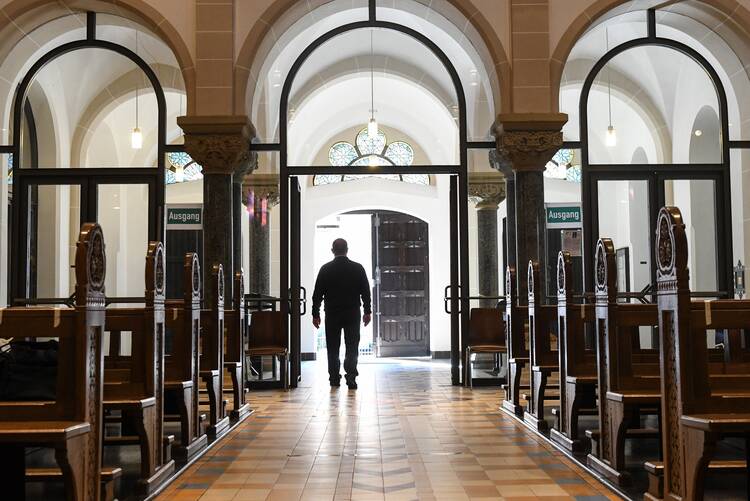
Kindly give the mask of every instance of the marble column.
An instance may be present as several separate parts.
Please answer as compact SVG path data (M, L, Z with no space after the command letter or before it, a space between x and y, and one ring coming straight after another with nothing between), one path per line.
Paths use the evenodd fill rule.
M186 116L178 118L178 124L184 132L186 150L203 168L203 219L203 252L201 257L204 283L209 285L212 266L218 263L223 264L225 277L224 290L225 303L231 304L232 296L232 281L234 266L234 225L233 176L237 171L241 175L248 170L251 159L249 145L254 131L246 116ZM212 287L204 287L203 296L209 305L214 301L218 292Z
M548 162L562 146L562 127L568 119L566 114L509 114L499 116L495 132L500 157L512 167L514 180L516 247L516 262L519 301L526 303L528 299L527 270L528 262L533 259L539 261L541 270L546 270L544 246L546 225L544 202L544 182L543 173Z
M254 174L246 178L243 187L243 195L248 204L248 208L250 212L249 229L249 267L247 271L249 292L265 294L270 294L270 270L271 266L270 245L270 213L272 208L279 203L279 184L278 175L270 174Z
M498 206L505 198L505 183L502 175L495 173L469 173L469 197L476 204L477 216L477 256L478 278L478 293L482 296L498 296L499 268L498 235ZM480 301L480 308L495 308L497 299L485 299Z

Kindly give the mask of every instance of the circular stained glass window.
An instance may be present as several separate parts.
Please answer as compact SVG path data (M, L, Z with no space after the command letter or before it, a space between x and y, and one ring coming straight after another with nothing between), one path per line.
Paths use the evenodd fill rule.
M364 128L357 134L354 144L344 141L335 143L329 150L329 161L332 166L340 167L353 166L409 166L413 164L415 155L414 150L411 145L403 141L398 141L388 144L386 135L381 130L374 138L369 136L368 129ZM395 174L346 174L342 175L315 175L313 185L318 186L373 177L384 179L428 186L430 182L430 175L412 174L403 175Z

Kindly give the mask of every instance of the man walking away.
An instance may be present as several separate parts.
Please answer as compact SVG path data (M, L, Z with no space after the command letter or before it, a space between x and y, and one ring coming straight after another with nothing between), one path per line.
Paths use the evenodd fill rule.
M343 328L346 352L344 363L347 386L351 389L356 389L358 350L360 338L360 319L367 326L371 320L371 296L369 284L363 265L347 259L348 247L346 240L339 238L334 241L332 246L333 260L322 266L317 277L313 297L312 315L314 328L318 329L321 323L320 314L320 306L324 301L326 314L325 325L329 379L332 387L340 387L340 367L339 352L341 340L341 332ZM360 297L364 312L364 317L360 318Z

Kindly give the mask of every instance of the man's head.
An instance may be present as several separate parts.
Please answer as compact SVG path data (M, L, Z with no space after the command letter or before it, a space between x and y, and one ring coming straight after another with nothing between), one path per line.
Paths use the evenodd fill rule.
M332 248L332 253L336 256L346 256L348 252L348 246L347 241L341 238L339 238L333 241Z

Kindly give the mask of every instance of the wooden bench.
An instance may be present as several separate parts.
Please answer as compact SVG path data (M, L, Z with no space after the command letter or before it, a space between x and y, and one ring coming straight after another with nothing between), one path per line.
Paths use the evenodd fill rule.
M652 327L657 325L657 310L654 304L619 303L616 290L617 276L614 245L610 239L603 238L598 241L595 256L596 332L599 404L599 430L587 434L592 440L592 450L587 459L588 466L618 485L628 485L631 476L625 471L625 440L628 435L635 437L658 437L658 429L640 431L640 415L657 413L660 401L660 381L658 369L658 353L654 349L639 349L639 331L641 327Z
M584 412L588 413L597 406L596 399L597 376L596 353L593 346L593 333L595 326L595 312L592 304L577 304L573 302L572 285L572 259L569 253L561 251L558 255L557 266L557 280L558 302L557 307L558 329L558 344L560 389L560 406L557 412L558 420L557 428L550 430L550 438L570 452L583 452L585 445L579 434L579 417ZM591 342L587 342L587 333L591 334Z
M539 262L531 260L528 265L528 326L530 339L529 344L530 376L530 396L524 416L525 423L537 431L547 431L548 425L544 418L545 414L545 408L544 403L547 396L546 392L549 380L552 375L558 372L559 360L557 350L553 348L553 336L556 337L557 323L557 307L552 305L545 305L543 299L544 289L541 285L541 278Z
M233 399L230 417L235 422L243 420L251 413L250 406L246 403L245 372L245 355L248 327L244 306L244 272L241 270L234 274L234 295L233 308L225 311L225 328L226 332L225 347L225 358L224 365L231 381L231 390Z
M102 416L103 356L101 344L105 318L104 309L105 305L104 286L106 263L104 241L100 225L86 222L82 228L76 245L75 266L75 308L16 307L0 309L0 338L55 338L59 340L55 401L0 401L0 471L2 471L4 499L25 500L25 482L34 479L34 472L25 468L25 449L32 447L52 448L64 486L66 499L70 501L96 501L103 497L102 479L114 479L120 472L114 470L102 478L101 458L103 421Z
M503 317L502 311L496 308L472 308L470 312L469 329L465 362L467 369L467 380L469 388L473 386L473 374L471 356L474 353L483 353L498 354L507 352L505 332L505 321Z
M113 353L105 357L104 388L104 411L110 415L120 412L123 432L130 424L136 435L104 436L104 445L118 446L136 444L140 446L140 475L137 485L138 494L149 495L159 488L174 473L175 463L171 458L170 447L171 441L165 436L163 428L164 384L164 349L165 315L164 295L165 277L164 248L162 242L150 242L146 256L145 279L145 305L141 307L119 308L109 307L106 312L105 329L113 339L129 331L131 348L129 354Z
M725 370L721 375L711 374L711 359L706 341L706 330L733 329L745 329L750 327L750 300L723 300L699 302L697 309L690 298L687 239L681 213L676 207L665 207L660 210L657 220L656 242L658 317L660 332L660 364L662 401L661 408L664 431L662 437L664 461L663 498L671 499L702 500L703 496L705 475L710 468L727 469L738 468L737 464L722 464L713 461L717 442L728 436L750 436L750 378L747 373L738 374ZM646 499L656 499L655 492L646 494ZM743 468L747 470L747 457Z
M207 392L209 408L209 418L206 432L210 438L215 439L226 433L229 428L229 418L226 414L226 403L223 398L224 344L225 319L224 314L224 272L222 264L216 264L212 266L211 281L207 286L214 288L216 293L211 296L217 299L208 309L203 309L201 313L201 341L200 376Z
M506 273L506 342L508 354L508 373L507 382L503 387L505 391L505 398L502 402L502 408L518 416L523 416L524 410L521 404L521 378L524 368L529 364L529 352L527 347L526 336L528 316L528 307L519 305L516 288L517 284L515 267L507 266Z
M165 421L180 421L179 443L174 447L174 457L180 462L187 462L207 447L207 437L202 431L199 407L199 360L201 305L201 272L197 253L187 253L184 260L183 272L184 294L182 300L171 300L167 302L166 315L166 329L171 339L171 348L165 359L165 395L176 407L177 414L173 417L165 415Z

